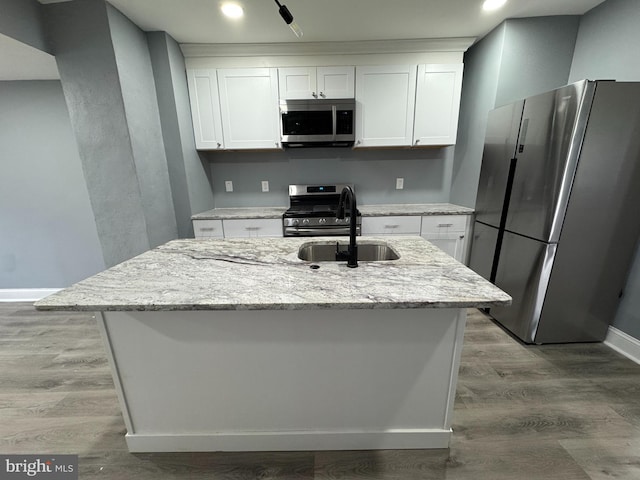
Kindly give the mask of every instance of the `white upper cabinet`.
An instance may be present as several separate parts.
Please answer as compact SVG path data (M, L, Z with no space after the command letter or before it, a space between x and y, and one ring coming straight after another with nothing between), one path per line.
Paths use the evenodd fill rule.
M196 148L202 150L274 149L281 148L280 139L279 99L329 99L356 98L355 147L372 147L443 146L455 144L456 140L463 71L463 64L428 64L424 65L398 65L362 66L211 69L188 70L187 74Z
M305 99L318 98L323 99L354 98L354 66L337 66L335 67L295 67L278 69L279 89L280 99Z
M416 81L417 65L407 66L370 66L356 67L356 147L391 146L407 146L412 145L413 135Z
M351 66L338 66L334 67L317 67L317 87L320 98L338 99L345 98L354 98L355 94L355 67Z
M225 149L269 149L280 148L278 106L278 84L276 68L252 68L248 69L221 69L217 71L224 145Z
M418 74L415 112L414 145L455 145L462 84L463 64L431 64L418 66Z
M224 148L224 144L221 119L217 77L215 69L205 69L203 70L189 70L187 73L190 101L193 123L195 142L197 149L220 149Z

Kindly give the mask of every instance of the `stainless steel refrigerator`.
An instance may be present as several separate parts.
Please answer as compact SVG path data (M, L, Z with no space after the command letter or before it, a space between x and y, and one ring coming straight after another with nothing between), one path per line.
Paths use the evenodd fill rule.
M491 308L489 312L493 318L526 343L552 343L602 341L615 314L640 233L640 83L622 83L610 81L583 81L490 111L476 203L476 218L470 257L470 267L514 297L512 306Z

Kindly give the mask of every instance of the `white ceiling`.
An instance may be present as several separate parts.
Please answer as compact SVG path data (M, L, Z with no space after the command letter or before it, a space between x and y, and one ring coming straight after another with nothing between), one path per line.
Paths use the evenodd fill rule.
M117 8L145 31L165 30L180 43L270 43L444 38L451 37L482 37L507 18L583 14L605 0L509 0L504 8L496 12L486 13L481 10L482 0L285 0L280 2L287 6L304 32L302 39L296 38L278 14L278 7L273 0L236 0L244 7L245 17L238 21L226 20L219 11L220 0L108 0ZM0 79L51 78L52 70L57 75L52 57L0 35ZM65 0L38 0L42 3L52 3Z

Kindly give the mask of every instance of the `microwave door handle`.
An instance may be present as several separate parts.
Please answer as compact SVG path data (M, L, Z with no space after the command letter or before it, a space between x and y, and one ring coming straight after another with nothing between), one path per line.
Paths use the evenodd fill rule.
M334 141L336 140L337 130L336 132L337 126L337 109L336 105L332 105L332 140Z

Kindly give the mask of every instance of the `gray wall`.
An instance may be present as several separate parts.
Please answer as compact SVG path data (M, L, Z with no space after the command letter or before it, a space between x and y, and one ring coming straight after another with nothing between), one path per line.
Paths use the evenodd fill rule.
M281 152L213 152L208 154L211 164L215 202L216 207L239 206L279 206L288 205L288 185L298 183L346 182L355 184L359 204L394 203L429 203L447 202L449 197L453 148L428 149L353 150L344 148L330 149L294 149ZM395 190L396 177L404 177L404 190ZM270 193L261 193L261 180L269 180ZM224 187L225 180L233 181L234 193L226 193Z
M171 196L150 59L144 34L126 18L102 0L83 0L48 5L44 8L65 96L76 138L106 265L111 266L176 237L177 229Z
M0 163L2 170L0 178L0 288L45 288L64 287L103 270L105 265L79 157L60 82L56 81L16 81L12 82L0 82Z
M65 96L80 155L106 265L111 266L145 251L150 247L144 212L127 123L125 110L105 4L98 0L86 0L45 5L47 20Z
M177 228L168 172L151 59L145 33L111 5L107 4L108 19L122 97L125 108L126 120L146 224L149 243L152 247L162 244L177 237Z
M46 36L43 19L41 13L41 5L35 0L0 0L0 33L6 35L40 50L52 54L52 50Z
M474 207L480 170L482 153L486 129L487 112L495 106L504 40L506 32L506 23L503 23L468 51L464 58L464 72L459 121L452 178L451 195L451 203Z
M640 8L637 0L608 0L589 12L582 18L570 75L570 81L586 78L593 79L614 79L620 81L640 81L640 62L638 62L638 48L640 44ZM640 244L629 275L624 295L614 322L614 326L640 340ZM638 221L637 211L629 211L628 221Z
M181 236L191 236L190 215L213 207L213 195L208 178L210 171L208 162L203 163L195 149L189 106L184 61L179 46L171 37L161 32L155 44L161 48L150 48L147 35L104 0L86 0L47 5L29 0L1 0L0 32L38 46L38 33L44 42L43 19L47 33L48 44L39 46L56 54L62 82L55 82L57 97L40 91L46 83L24 82L30 89L23 94L34 101L24 102L33 119L21 119L19 125L9 124L14 116L11 102L2 105L2 158L17 157L24 151L31 160L45 156L50 168L34 167L33 162L3 165L3 191L6 196L0 218L3 235L0 251L0 288L62 287L178 236L176 216L182 225ZM3 100L11 98L23 82L15 82L12 91L3 86ZM94 236L84 231L88 217ZM33 204L45 201L46 205L36 208ZM175 153L168 162L167 152ZM63 201L56 201L56 195L61 195ZM77 192L84 192L84 202Z
M507 20L495 103L496 107L510 103L516 100L557 88L566 84L569 77L570 66L573 55L580 22L580 16L557 16Z
M184 60L178 44L174 39L164 32L149 32L147 38L152 62L165 150L168 166L168 171L177 223L178 235L182 238L193 236L193 227L190 219L191 215L213 208L214 204L213 193L208 177L208 164L204 165L195 149L192 121L190 111Z
M508 20L465 53L465 69L462 100L455 157L451 202L473 207L475 203L483 146L487 114L490 109L523 98L559 87L567 83L580 20L579 16L555 16Z

